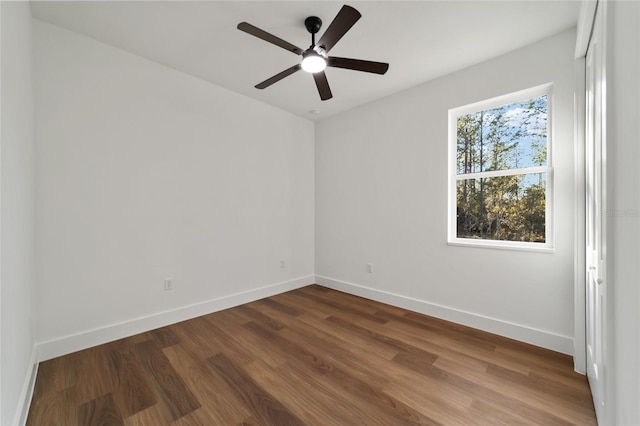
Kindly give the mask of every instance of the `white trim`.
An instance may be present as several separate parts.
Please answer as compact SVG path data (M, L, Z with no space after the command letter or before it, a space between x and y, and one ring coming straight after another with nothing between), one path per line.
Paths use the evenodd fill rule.
M17 425L25 425L27 418L34 390L36 377L38 369L38 362L36 361L37 351L36 345L34 346L31 352L29 363L30 367L18 399L18 403L12 424Z
M514 241L494 240L489 240L455 237L446 243L451 246L472 247L491 249L506 250L523 251L545 253L555 253L555 249L543 243L535 243Z
M502 320L425 301L356 284L316 275L315 280L317 284L330 288L413 311L471 327L481 330L569 355L573 355L573 340L570 336L566 336Z
M309 285L314 283L314 275L309 275L291 280L201 302L158 313L129 320L38 343L37 348L37 361L42 361L147 331L243 304Z
M593 23L594 22L597 5L597 0L582 0L580 7L577 25L577 29L575 53L575 59L581 58L585 56L588 48L592 33Z
M450 114L452 113L456 116L477 112L483 110L499 107L504 105L521 101L535 97L544 95L551 96L553 87L553 82L544 84L521 90L498 96L488 99L479 101L462 106L453 108L449 110Z
M521 168L515 169L495 170L489 171L460 174L456 174L456 180L461 180L482 178L486 178L506 176L521 175L526 174L547 173L551 173L551 167L547 166L537 166L533 167Z
M574 183L575 187L574 194L574 299L574 370L579 373L586 374L586 291L585 287L586 279L586 221L585 212L586 208L585 167L586 91L585 59L583 55L575 60L575 79L576 85L574 101Z

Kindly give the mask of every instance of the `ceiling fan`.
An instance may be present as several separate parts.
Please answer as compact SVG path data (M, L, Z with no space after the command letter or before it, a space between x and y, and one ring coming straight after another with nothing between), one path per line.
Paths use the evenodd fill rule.
M379 74L385 74L389 67L388 63L376 62L356 59L327 56L329 51L362 16L357 10L350 6L344 5L316 44L314 35L319 32L322 25L321 19L313 15L304 20L305 26L311 35L311 45L306 51L246 22L242 22L236 27L240 30L301 56L301 62L271 77L256 85L256 89L263 89L302 69L307 72L312 73L320 96L323 101L333 97L324 71L325 67L334 67Z

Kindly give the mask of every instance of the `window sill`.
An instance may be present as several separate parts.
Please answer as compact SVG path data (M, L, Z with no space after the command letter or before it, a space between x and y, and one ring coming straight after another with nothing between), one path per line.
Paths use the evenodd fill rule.
M460 239L456 238L447 242L448 245L453 246L473 247L477 248L492 249L518 251L523 251L543 253L554 253L555 249L552 245L540 243L528 243L505 241L474 240L470 239Z

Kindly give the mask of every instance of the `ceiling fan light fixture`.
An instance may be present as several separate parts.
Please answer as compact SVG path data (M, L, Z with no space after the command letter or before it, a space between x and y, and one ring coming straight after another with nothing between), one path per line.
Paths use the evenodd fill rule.
M327 63L325 58L314 51L310 49L303 54L303 58L301 62L301 66L303 70L309 73L317 73L323 71L326 67Z
M302 69L306 72L313 74L313 78L321 100L325 101L333 97L324 71L325 67L333 67L378 74L385 74L389 67L389 63L385 63L349 58L343 58L327 55L333 46L343 37L360 18L361 14L351 6L344 4L318 42L315 41L315 36L319 31L322 25L321 19L315 16L310 16L305 19L304 23L307 30L311 35L311 45L306 51L280 38L246 22L239 23L237 28L242 31L302 57L298 63L271 77L254 86L258 89L264 89Z

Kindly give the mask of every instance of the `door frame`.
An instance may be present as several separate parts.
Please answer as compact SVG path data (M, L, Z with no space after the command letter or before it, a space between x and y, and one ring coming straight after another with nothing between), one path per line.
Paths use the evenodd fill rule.
M610 100L606 89L607 79L607 67L610 61L608 50L610 42L608 8L608 0L582 0L578 28L575 57L576 61L575 147L576 163L575 177L576 181L576 223L576 231L574 244L575 300L574 368L578 372L586 374L587 355L586 334L586 284L587 280L586 267L586 165L585 160L586 130L586 53L592 36L593 28L597 18L601 24L599 49L603 58L601 71L605 86L603 94L604 109L603 138L603 150L607 153L607 140L609 133L607 126L607 110ZM602 348L604 361L603 394L604 407L600 410L598 421L604 424L614 424L616 418L614 375L615 363L611 352L611 347L607 344ZM606 301L603 329L604 337L610 344L614 336L612 303L613 297L609 294ZM607 205L605 199L602 205L604 239L606 239L607 219L605 212ZM610 284L612 282L605 255L603 262L606 275L604 279ZM603 191L608 191L606 164L603 164Z
M576 219L574 225L574 325L574 370L581 374L586 374L586 292L585 288L586 278L586 189L585 185L586 173L585 169L586 89L586 54L592 32L595 17L597 2L588 0L581 3L577 27L574 74L575 78L574 141L575 190L574 207L574 215Z

